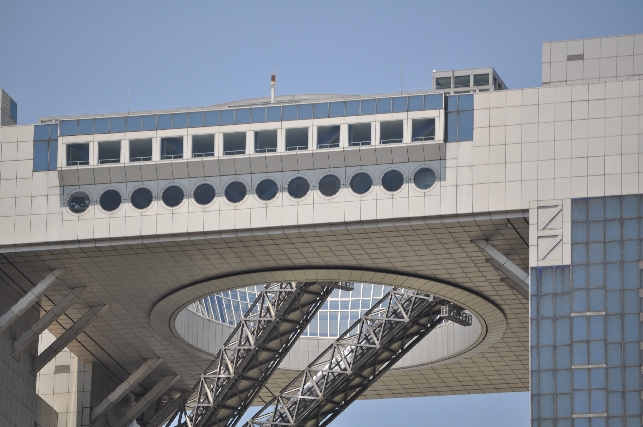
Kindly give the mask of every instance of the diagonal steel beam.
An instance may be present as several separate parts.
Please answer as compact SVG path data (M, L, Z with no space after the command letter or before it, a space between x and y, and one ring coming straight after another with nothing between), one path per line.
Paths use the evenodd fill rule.
M58 279L68 269L64 268L54 270L43 279L4 314L0 318L0 333L2 333L8 328L25 312L38 301L38 300L49 288L55 284Z
M58 338L38 356L36 358L33 363L33 371L37 373L62 350L91 324L94 320L106 311L110 307L107 305L100 306L95 306L91 308L77 321Z
M164 406L147 422L146 427L158 427L165 423L168 419L183 403L185 399L189 396L189 392L186 391L174 399L172 402L168 403Z
M21 352L34 340L49 326L64 313L64 311L74 303L87 288L88 287L78 287L73 289L61 300L53 307L30 328L21 335L18 339L14 341L13 350L13 354L16 355Z
M492 264L513 283L508 283L511 287L524 297L529 298L529 275L505 256L501 253L486 240L471 240L475 244L493 260Z
M149 359L145 362L110 394L95 408L91 411L90 422L93 424L98 419L104 415L113 407L128 393L132 390L155 369L163 362L163 358L159 358L155 359Z
M142 413L152 404L164 394L180 377L180 375L174 376L166 376L148 392L129 410L113 425L110 427L123 427L127 426Z

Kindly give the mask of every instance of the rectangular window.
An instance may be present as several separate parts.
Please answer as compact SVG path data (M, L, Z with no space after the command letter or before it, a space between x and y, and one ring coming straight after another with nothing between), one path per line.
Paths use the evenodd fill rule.
M397 98L393 98L393 101L392 110L394 113L401 112L406 112L407 110L407 97L395 97Z
M214 135L193 135L192 138L192 157L213 157L215 153L214 152Z
M34 172L40 171L44 171L48 170L49 160L49 141L34 141L33 167Z
M161 160L179 159L183 158L183 137L166 137L161 139Z
M285 146L286 151L290 151L307 150L309 144L308 139L309 135L308 128L290 128L285 130L286 134L286 148Z
M246 132L236 132L234 133L229 133L223 134L223 141L224 155L234 155L245 154L246 150Z
M116 133L125 132L125 117L116 117L110 119L110 133Z
M105 134L109 133L109 123L110 119L108 118L99 118L95 119L95 128L94 132L97 134Z
M251 111L251 115L252 123L264 123L266 120L266 108L264 107L260 107L258 108L253 108Z
M328 103L319 103L317 104L313 104L314 112L314 117L315 119L328 118Z
M131 162L135 162L152 161L152 141L151 137L146 139L140 139L130 140L129 145L129 158Z
M471 76L468 75L464 76L455 76L454 81L454 88L459 88L470 87L470 77Z
M120 163L121 153L121 141L107 141L103 142L98 142L98 164L115 163Z
M266 130L255 132L255 153L262 153L277 152L277 130Z
M380 144L401 143L403 140L403 120L397 120L395 121L390 121L380 122Z
M186 113L176 113L174 114L173 115L173 122L172 127L176 129L179 128L185 128L187 127L188 119L188 114Z
M287 105L282 108L282 120L286 121L297 120L297 106L295 105Z
M60 122L60 135L63 136L68 136L77 135L78 133L78 120L65 120Z
M424 109L424 106L423 97L420 95L416 96L410 96L408 99L408 111L420 111Z
M204 112L204 126L217 126L219 123L219 111L208 111Z
M451 77L442 77L440 78L436 78L435 89L451 89Z
M360 111L360 101L347 101L345 105L345 115L348 116L355 116L359 115Z
M157 120L157 129L161 130L165 130L173 128L172 127L172 114L159 114Z
M312 119L313 117L313 109L312 104L302 104L297 107L298 113L298 118L299 120L306 119Z
M318 140L317 148L322 149L339 147L340 126L320 126L317 128Z
M200 127L203 126L203 112L190 112L188 118L189 122L188 126L192 128L196 127Z
M250 110L249 108L245 108L243 109L239 109L235 111L235 124L246 124L250 123Z
M274 122L281 121L281 107L268 107L267 112L267 121L270 122Z
M131 117L127 117L126 126L126 131L129 132L136 131L140 131L141 129L141 117L139 116L129 116Z
M79 134L84 135L89 135L94 133L94 120L92 119L81 119L83 120L79 120Z
M155 115L146 115L148 116L143 116L141 117L142 121L141 130L145 131L150 130L156 130L157 116Z
M221 125L230 125L234 124L234 110L225 110L220 112L219 123Z
M435 140L435 118L431 118L427 119L412 119L412 141L424 141Z
M76 166L89 165L89 143L82 143L78 144L67 144L67 166Z
M57 166L58 136L58 125L36 125L34 128L34 145L33 168L33 172L52 170L56 170Z
M333 102L331 103L330 104L329 113L329 117L339 117L344 116L345 113L344 108L344 102Z
M17 103L12 99L10 99L10 103L9 114L10 118L16 123L17 123Z
M360 115L366 115L375 114L375 109L376 103L374 99L370 99L366 100L362 100L360 103L361 104Z
M447 142L462 141L471 141L473 138L473 94L464 94L462 95L447 96L447 105L446 140Z
M377 112L378 114L387 113L392 113L391 98L386 98L384 99L378 99L377 102Z
M489 74L476 74L473 76L474 82L473 80L473 84L475 87L482 86L488 86L489 84Z
M354 146L371 145L371 123L359 123L349 125L349 146Z

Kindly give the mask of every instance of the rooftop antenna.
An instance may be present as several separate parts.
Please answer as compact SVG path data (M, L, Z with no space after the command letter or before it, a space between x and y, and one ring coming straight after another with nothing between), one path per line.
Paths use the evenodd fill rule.
M273 67L273 72L271 78L271 84L270 82L271 88L271 103L275 103L275 93L276 81L276 77L274 72L274 68Z

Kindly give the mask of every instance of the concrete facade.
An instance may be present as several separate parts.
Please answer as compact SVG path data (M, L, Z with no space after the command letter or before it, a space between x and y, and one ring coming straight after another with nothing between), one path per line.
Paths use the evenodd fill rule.
M285 117L288 105L329 102L346 109L358 101L363 108L372 99L409 102L405 110L318 118L223 124L224 111L246 114L245 108L272 107L265 98L198 110L144 113L154 118L155 130L97 133L100 116L46 119L54 124L43 137L44 124L0 127L0 248L3 273L13 267L22 273L22 293L57 267L70 269L40 303L47 311L73 288L84 285L90 289L48 329L58 338L94 306L109 305L109 310L68 345L71 351L92 368L91 392L98 395L88 406L65 411L81 419L146 360L162 357L163 362L133 390L132 403L169 375L182 375L163 400L189 389L207 362L202 350L215 351L221 335L191 346L179 313L192 302L218 291L280 280L337 280L403 286L435 293L470 309L480 326L479 335L452 357L386 373L363 397L372 398L530 390L530 376L547 369L533 364L533 350L540 347L538 316L541 298L531 281L532 304L511 285L472 240L486 240L520 269L538 275L539 270L573 265L578 241L573 239L574 207L581 200L643 194L643 82L639 68L643 35L548 43L543 46L543 87L483 92L446 96L452 90L367 97L323 96L277 99ZM570 385L569 417L539 413L541 393L531 381L533 425L625 425L641 418L640 398L636 415L582 411ZM177 120L206 111L220 111L221 123L158 129L169 115ZM285 137L291 128L308 128L308 151L285 151ZM151 162L132 162L127 153L132 140L152 139ZM254 131L277 130L276 152L255 153ZM371 145L350 146L350 124L371 123ZM214 157L192 157L195 135L214 135ZM227 133L246 134L245 154L225 155L223 146ZM182 138L183 159L161 160L163 138ZM318 133L321 126L339 126L338 147L318 148ZM435 138L415 141L413 120L435 119ZM100 164L100 142L120 141L118 163ZM392 121L403 121L401 142L382 145L382 130ZM280 187L275 199L263 202L257 195L257 185L268 177ZM336 195L327 198L320 191L320 180L331 173L342 183ZM386 191L383 181L385 172L397 169L405 178L399 190ZM68 164L72 144L87 144L87 165ZM288 195L289 184L295 177L303 177L311 187L301 199ZM213 186L217 196L207 204L196 203L195 189L204 182ZM456 123L465 123L470 110L472 115L472 138L450 138ZM138 210L133 203L133 192L147 187L153 198L149 206ZM235 203L224 194L231 182L243 182L248 193ZM439 106L410 111L412 100L434 96L443 100ZM280 369L267 386L277 390L295 375L290 369ZM373 185L361 194L350 186L358 173L369 175ZM422 189L415 176L423 168L431 168L436 178L434 184ZM182 188L184 197L173 207L163 197L170 186ZM115 189L121 202L112 210L101 207L102 196ZM75 213L69 203L83 191L89 204ZM35 396L34 376L23 366L24 388ZM300 358L287 362L298 367L315 352L300 350ZM55 160L53 169L44 162L37 157L46 152ZM451 106L459 98L466 105L472 96L472 110ZM3 334L9 346L20 330ZM22 327L30 327L38 316L35 311ZM554 402L556 393L543 393ZM21 354L26 361L36 355Z

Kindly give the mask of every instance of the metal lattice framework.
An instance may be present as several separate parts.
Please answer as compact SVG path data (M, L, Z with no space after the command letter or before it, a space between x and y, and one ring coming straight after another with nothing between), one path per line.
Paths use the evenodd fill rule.
M471 325L471 315L458 306L428 294L406 289L394 288L318 357L247 423L245 427L309 427L326 426L420 341L446 319L465 326Z
M336 287L346 288L346 284L322 282L285 282L267 284L233 331L220 350L189 394L184 404L179 407L165 426L175 425L190 427L215 426L230 426L235 425L320 308Z

